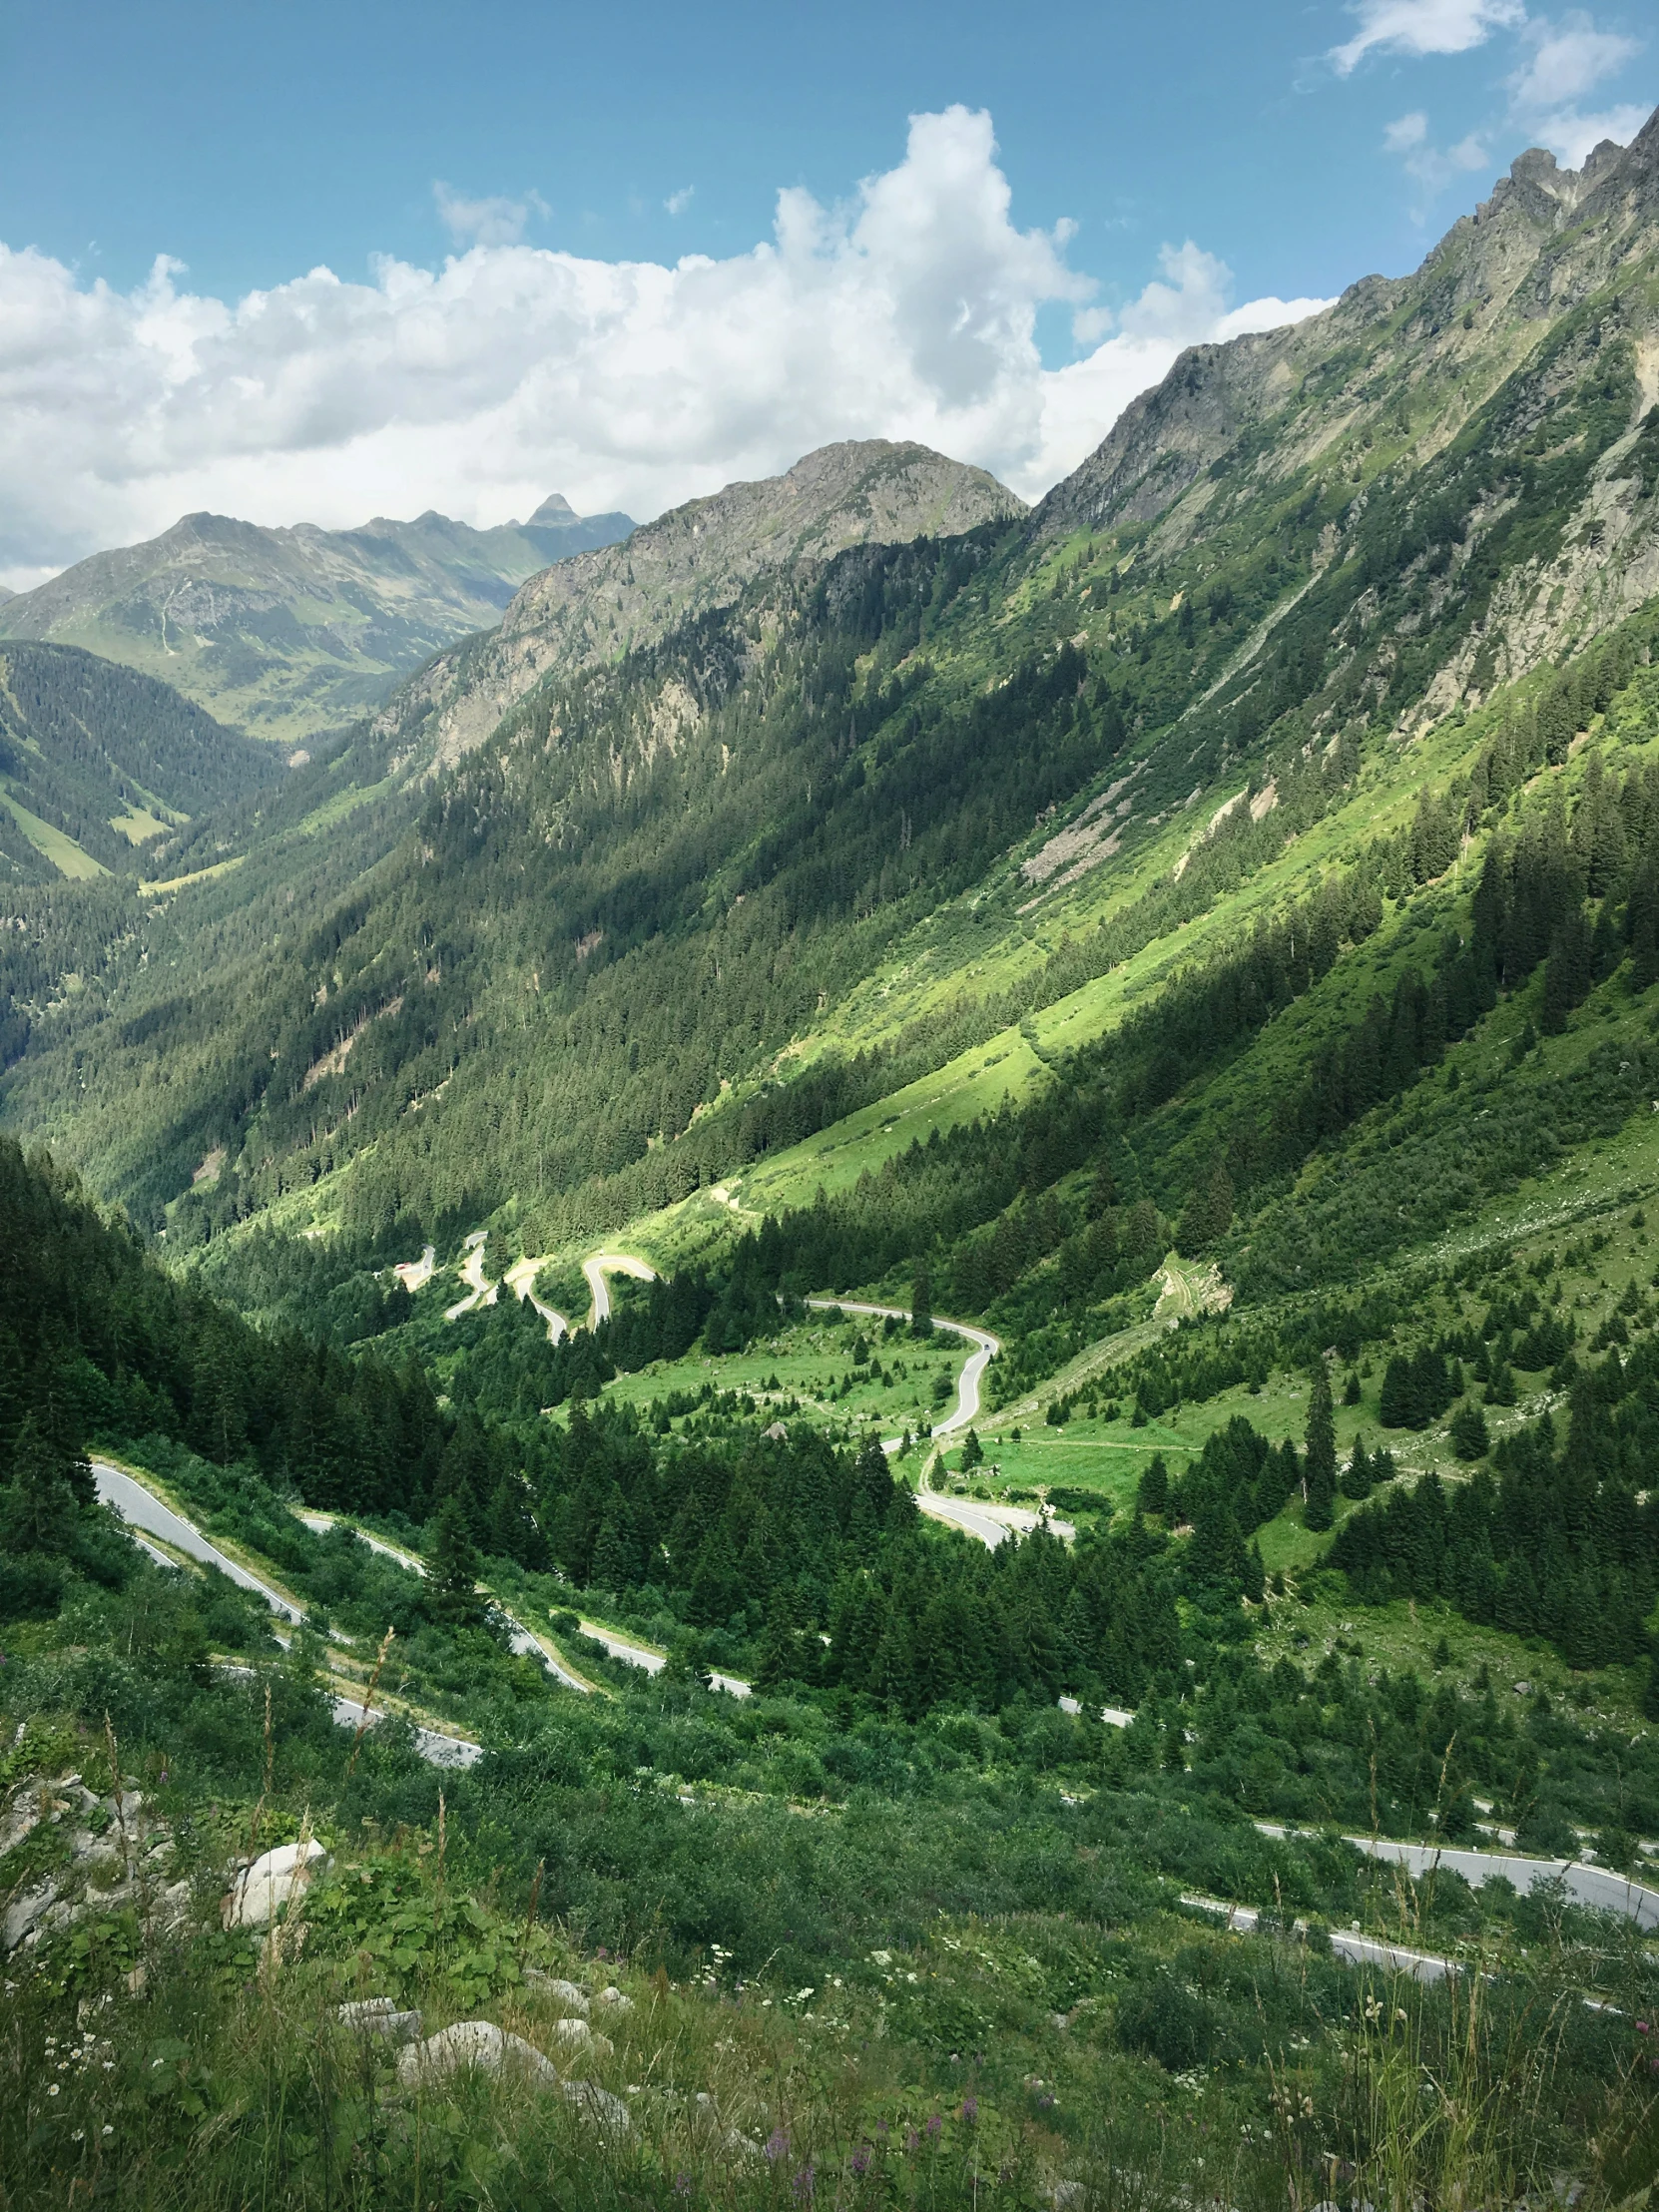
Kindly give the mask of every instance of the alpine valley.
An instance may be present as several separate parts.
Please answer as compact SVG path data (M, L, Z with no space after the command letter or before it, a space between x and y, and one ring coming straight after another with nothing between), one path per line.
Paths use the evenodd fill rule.
M0 1280L0 2203L1113 2207L1654 2206L1659 1880L1659 118L1573 173L1535 150L1403 279L1364 278L1308 320L1186 352L1038 506L917 443L839 443L643 525L549 508L493 533L428 517L333 535L189 518L151 546L97 557L0 611L0 1210L10 1265Z

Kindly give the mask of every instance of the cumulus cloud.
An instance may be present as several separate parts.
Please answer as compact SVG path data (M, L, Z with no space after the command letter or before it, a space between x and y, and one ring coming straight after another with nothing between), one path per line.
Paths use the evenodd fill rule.
M1645 123L1652 110L1645 104L1627 103L1587 115L1571 107L1540 118L1532 135L1553 153L1564 168L1579 169L1595 146L1608 140L1621 147L1629 144Z
M1573 11L1557 26L1540 19L1527 25L1525 36L1532 49L1529 60L1507 80L1517 109L1544 109L1579 100L1606 77L1617 72L1640 51L1639 42L1625 35L1599 30L1585 12Z
M1471 133L1450 148L1435 147L1430 138L1426 116L1417 110L1395 119L1383 129L1383 151L1400 158L1407 174L1422 187L1428 199L1436 195L1453 179L1486 169L1490 159L1486 141L1479 133Z
M773 238L727 260L689 255L676 264L608 263L501 239L475 243L433 271L387 259L361 283L320 269L232 302L191 293L178 264L160 258L146 283L124 294L35 251L0 249L0 575L16 585L99 547L153 534L181 513L204 506L266 522L343 524L432 506L482 524L526 512L557 487L581 510L621 507L643 517L736 478L774 473L820 443L854 436L913 437L989 467L1034 497L1090 451L1130 397L1163 374L1185 343L1296 318L1325 302L1261 300L1233 308L1226 268L1191 244L1164 252L1161 276L1114 317L1096 310L1084 359L1047 371L1034 340L1037 311L1056 302L1086 314L1094 286L1065 261L1069 229L1019 230L986 115L956 109L912 118L904 159L831 210L799 189L780 194Z
M1331 51L1330 58L1341 74L1349 75L1368 54L1378 51L1416 56L1460 54L1482 44L1494 29L1515 27L1526 21L1522 0L1357 0L1350 10L1360 25L1353 38Z
M546 216L550 212L541 197L532 191L522 201L500 197L470 198L454 193L448 185L440 181L432 188L438 215L452 241L459 247L516 245L522 238L532 212Z
M1329 57L1345 75L1373 48L1417 55L1458 53L1480 44L1495 32L1509 33L1522 56L1502 82L1508 98L1505 126L1548 148L1565 167L1578 168L1595 145L1607 138L1624 145L1641 129L1649 109L1639 102L1621 103L1586 115L1579 103L1605 80L1621 72L1642 50L1640 40L1600 28L1584 9L1570 10L1560 19L1528 15L1520 0L1357 0L1360 32ZM1412 110L1385 127L1383 145L1422 190L1421 219L1430 201L1459 178L1489 168L1495 122L1471 131L1448 148L1435 145L1424 112Z

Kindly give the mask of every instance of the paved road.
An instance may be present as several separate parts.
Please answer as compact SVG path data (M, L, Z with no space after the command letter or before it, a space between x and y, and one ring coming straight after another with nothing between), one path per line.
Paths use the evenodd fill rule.
M916 1499L921 1510L994 1548L1012 1533L1030 1533L1046 1516L1018 1506L989 1504L937 1492L927 1486L925 1468ZM959 1376L956 1407L928 1432L933 1441L942 1442L966 1428L978 1417L981 1403L981 1382L986 1367L1002 1348L995 1336L972 1326L934 1317L934 1328L957 1336L975 1347ZM906 1310L847 1300L808 1299L805 1304L816 1310L910 1321L912 1315ZM1076 1534L1073 1525L1047 1516L1046 1526L1067 1540ZM901 1438L886 1438L882 1447L889 1455L898 1450Z
M975 1348L959 1375L956 1408L929 1431L933 1439L943 1439L967 1427L980 1415L980 1384L987 1365L1001 1349L999 1341L987 1332L935 1316L934 1328L960 1337ZM846 1300L810 1299L805 1302L812 1309L884 1319L891 1318L908 1324L913 1317L908 1311ZM896 1451L899 1439L883 1440L883 1449Z
M516 1654L537 1657L562 1684L582 1694L590 1694L592 1686L568 1670L550 1645L504 1608L487 1590L482 1590L508 1625L510 1646ZM417 1556L348 1521L358 1539L374 1551L393 1560L402 1568L424 1578L427 1568ZM324 1533L342 1517L321 1512L301 1511L297 1517L316 1533Z
M656 1271L645 1262L633 1256L600 1252L583 1263L583 1271L592 1295L590 1326L594 1327L611 1316L610 1298L606 1275L610 1273L625 1274L636 1280L649 1282L657 1279Z
M547 1326L549 1344L556 1345L571 1332L566 1318L535 1297L533 1287L537 1274L546 1263L545 1259L522 1257L506 1271L504 1282L521 1302L528 1301Z
M483 1272L486 1231L475 1231L463 1241L468 1255L460 1271L461 1279L469 1288L469 1295L447 1309L444 1317L446 1321L452 1321L481 1305L495 1305L501 1285L487 1283Z
M145 1530L192 1557L218 1568L237 1584L259 1595L275 1612L297 1624L302 1618L302 1609L224 1553L194 1525L131 1476L103 1461L92 1461L99 1498L134 1528Z
M407 1291L412 1294L424 1286L436 1272L435 1248L429 1244L423 1248L419 1262L395 1264L392 1272Z
M1352 1931L1331 1931L1330 1941L1333 1954L1353 1965L1378 1965L1430 1985L1464 1969L1456 1960L1365 1936ZM1181 1903L1222 1919L1233 1932L1250 1935L1260 1932L1261 1909L1200 1895L1183 1894Z
M1381 1861L1400 1865L1418 1880L1440 1866L1457 1874L1473 1888L1496 1876L1505 1880L1524 1893L1541 1883L1559 1879L1576 1904L1630 1918L1643 1930L1659 1926L1659 1892L1615 1872L1574 1861L1423 1845L1350 1836L1347 1840L1363 1853Z
M582 1619L580 1625L583 1634L601 1644L612 1657L636 1666L653 1675L659 1673L666 1664L666 1655L590 1620ZM741 1699L753 1695L752 1684L740 1678L712 1671L710 1679L714 1687Z
M483 1747L472 1739L447 1734L416 1724L413 1728L414 1749L427 1763L444 1768L463 1768L473 1766L483 1755ZM362 1725L365 1708L361 1701L337 1693L331 1700L333 1717L337 1725L355 1730ZM386 1716L380 1707L368 1711L368 1726L378 1725Z

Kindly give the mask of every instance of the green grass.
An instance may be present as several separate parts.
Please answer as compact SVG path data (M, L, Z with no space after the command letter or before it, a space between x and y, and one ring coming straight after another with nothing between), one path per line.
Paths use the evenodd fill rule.
M130 843L137 846L165 833L170 824L159 819L146 807L134 806L121 815L111 818L111 827L119 833L125 835Z
M110 871L85 851L76 840L28 811L8 792L0 790L0 802L5 805L29 841L67 878L86 880L106 874Z
M605 1390L606 1398L643 1407L677 1392L694 1394L706 1386L752 1395L758 1405L785 1412L791 1399L799 1401L791 1416L859 1427L874 1421L885 1435L928 1427L956 1405L956 1379L968 1355L960 1340L941 1331L925 1346L904 1335L884 1341L879 1324L858 1320L842 1323L826 1314L788 1329L740 1354L715 1359L697 1352L678 1362L657 1362L637 1374L619 1376ZM855 1366L852 1347L861 1334L872 1356L867 1367ZM948 1397L938 1399L933 1385L940 1377L949 1381ZM889 1377L885 1382L872 1380L877 1363Z

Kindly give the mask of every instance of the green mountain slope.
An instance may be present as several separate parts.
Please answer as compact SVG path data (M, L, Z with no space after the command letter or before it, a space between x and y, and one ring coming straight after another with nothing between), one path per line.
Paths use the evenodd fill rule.
M1411 830L1424 779L1472 774L1473 711L1542 715L1544 762L1571 740L1584 647L1648 597L1658 556L1650 472L1655 219L1652 132L1570 178L1537 155L1403 281L1369 280L1297 330L1191 354L1028 523L997 507L964 536L840 549L850 534L902 539L950 494L970 519L992 494L913 453L834 448L773 487L740 487L530 585L496 637L433 664L352 746L406 785L418 764L459 755L403 837L319 929L261 935L234 961L221 925L176 919L189 992L159 1004L149 970L42 1026L7 1092L10 1113L74 1141L152 1221L211 1149L233 1163L210 1203L221 1221L270 1207L370 1241L515 1205L538 1247L651 1212L1024 1024L1035 1089L1153 984ZM147 1067L184 1138L114 1112ZM643 609L661 636L613 660L609 625ZM819 499L807 528L792 520L806 485ZM902 491L889 515L869 483ZM668 629L676 592L695 610Z
M580 518L555 494L527 522L479 531L430 511L408 523L377 518L356 530L269 529L208 514L189 515L155 541L91 557L35 590L8 598L3 628L12 637L74 644L163 679L221 718L261 738L298 747L346 726L433 651L468 632L493 624L521 581L547 564L628 535L633 522L621 513Z
M0 857L12 881L34 881L117 868L137 872L169 849L171 835L191 817L210 813L278 780L282 772L270 750L227 728L167 685L77 649L52 645L0 644L0 790L8 817L0 820Z
M828 2191L978 2204L1107 2198L1133 2173L1155 2202L1450 2201L1643 2203L1659 2159L1650 2059L1659 1810L1659 125L1570 178L1537 156L1403 282L1369 282L1301 329L1189 356L1037 513L958 511L946 536L850 506L835 466L813 530L778 533L779 486L741 489L726 571L671 517L645 637L611 648L625 547L574 609L447 656L329 753L175 835L195 882L143 898L123 880L17 889L0 948L4 1120L78 1158L136 1226L102 1224L64 1176L0 1141L0 1213L19 1263L0 1292L0 1715L14 1775L88 1772L117 1735L200 1872L207 1933L148 1911L65 1925L7 1965L7 2050L40 2050L109 1985L96 2090L63 2069L63 2143L20 2058L1 2108L11 2160L57 2202L112 2098L217 2202L281 2157L326 2196L373 2084L387 2174L470 2201L527 2142L515 2202L609 2188L737 2205ZM499 2019L573 2062L527 1963L633 1989L580 2064L639 2124L602 2147L477 2091L430 2130L372 2051L323 2066L342 1997L419 1999L426 2020ZM117 1449L304 1606L311 1628L280 1658L240 1598L133 1558L84 1498L81 1440ZM337 1856L259 1981L217 1914L222 1861L304 1822ZM486 1748L444 1791L395 1721L346 1748L325 1698L389 1661L388 1683ZM978 1417L931 1438L962 1368L930 1309L995 1334ZM474 1572L593 1686L563 1688L484 1611ZM8 1911L77 1855L45 1830L3 1866ZM1028 1530L993 1547L940 1524L953 1505ZM1412 1882L1376 1844L1471 1854ZM612 1255L609 1317L582 1325L600 1255ZM651 1678L606 1652L666 1654Z

